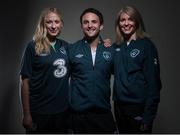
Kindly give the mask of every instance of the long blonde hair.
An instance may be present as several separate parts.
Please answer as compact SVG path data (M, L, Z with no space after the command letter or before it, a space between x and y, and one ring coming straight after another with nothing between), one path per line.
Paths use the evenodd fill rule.
M131 6L127 6L123 8L118 12L117 17L115 23L116 40L117 45L118 44L122 44L120 43L124 42L125 39L119 25L120 17L122 13L126 13L128 15L134 20L136 28L135 33L136 31L136 38L140 38L149 37L147 33L145 32L145 28L143 20L140 13L139 13L137 9Z
M33 39L35 42L35 50L37 55L41 54L42 53L50 53L50 42L47 36L47 30L45 26L45 18L48 14L53 13L57 14L63 23L63 21L61 15L57 8L45 8L41 13L41 14L39 18L37 26L34 34Z

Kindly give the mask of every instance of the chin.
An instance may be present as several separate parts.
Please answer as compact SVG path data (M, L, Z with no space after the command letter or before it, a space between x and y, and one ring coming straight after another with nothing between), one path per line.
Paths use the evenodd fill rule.
M55 34L50 34L50 36L54 37L58 35L57 33Z
M128 35L132 33L131 31L127 31L129 32L123 32L127 35Z
M88 35L88 37L95 37L95 35Z

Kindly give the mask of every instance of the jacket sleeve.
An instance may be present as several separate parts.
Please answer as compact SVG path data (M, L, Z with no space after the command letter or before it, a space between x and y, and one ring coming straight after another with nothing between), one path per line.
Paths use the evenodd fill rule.
M30 78L32 74L32 61L33 53L34 51L32 45L33 47L33 43L31 41L27 46L24 52L21 63L20 75L24 78Z
M143 65L143 70L146 82L147 93L146 97L145 108L143 116L143 118L142 122L146 124L152 124L157 112L159 101L160 103L160 90L162 86L161 87L160 72L160 67L159 63L158 54L157 50L153 43L150 41L148 41L145 46L145 59Z

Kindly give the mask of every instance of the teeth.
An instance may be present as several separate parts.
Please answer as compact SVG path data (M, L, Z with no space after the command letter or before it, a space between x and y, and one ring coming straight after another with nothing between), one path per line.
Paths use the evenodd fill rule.
M51 31L52 33L56 33L56 31Z
M90 32L94 32L94 30L87 30Z

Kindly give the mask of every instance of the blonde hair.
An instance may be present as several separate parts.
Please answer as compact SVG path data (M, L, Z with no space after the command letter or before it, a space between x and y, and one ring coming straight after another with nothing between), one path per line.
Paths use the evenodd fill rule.
M118 44L122 44L120 43L124 42L125 38L124 40L124 36L120 28L119 24L120 18L122 13L125 13L130 16L130 17L135 23L136 31L135 29L136 34L136 38L140 38L149 37L147 33L145 31L144 23L140 13L139 13L137 9L131 6L127 6L123 8L118 12L117 17L115 23L116 40L117 45Z
M50 53L50 42L47 36L47 30L45 26L45 18L48 14L53 13L57 14L63 23L63 21L61 15L57 8L45 8L41 13L41 14L39 18L37 26L34 34L33 39L35 42L35 51L37 55L41 54L42 53Z

